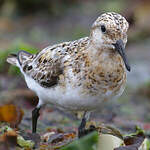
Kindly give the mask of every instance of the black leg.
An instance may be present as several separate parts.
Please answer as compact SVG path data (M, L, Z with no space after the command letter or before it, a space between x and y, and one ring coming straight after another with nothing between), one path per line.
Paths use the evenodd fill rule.
M95 126L93 125L90 126L89 129L85 129L86 123L86 122L89 118L89 114L87 113L86 115L86 112L85 112L82 119L81 123L78 129L78 137L80 138L96 130ZM88 115L87 116L87 114L88 114Z
M32 112L32 133L36 133L37 123L37 121L40 115L39 112L41 107L37 108L37 106Z
M84 115L81 122L81 123L78 129L78 137L80 138L84 136L86 131L85 129L86 123L86 119Z

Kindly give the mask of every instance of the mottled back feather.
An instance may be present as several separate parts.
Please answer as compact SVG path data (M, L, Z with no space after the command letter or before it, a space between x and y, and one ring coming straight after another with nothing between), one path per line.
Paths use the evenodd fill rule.
M75 50L80 50L83 45L85 46L85 42L86 44L88 40L89 41L88 37L74 41L61 43L62 44L58 44L51 46L50 46L41 51L40 53L36 55L32 55L32 57L28 57L28 59L26 59L22 65L23 72L27 75L31 77L42 86L46 88L48 88L57 85L59 81L59 77L62 73L63 74L64 67L67 60L67 58L71 56L71 54L76 53L74 48L78 46L78 47L80 47Z

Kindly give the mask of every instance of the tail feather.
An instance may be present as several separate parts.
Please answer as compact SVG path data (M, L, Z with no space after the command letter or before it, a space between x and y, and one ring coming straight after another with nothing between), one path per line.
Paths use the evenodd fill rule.
M28 59L30 58L28 57L34 56L32 54L27 52L23 50L22 50L18 52L17 56L19 64L22 65L22 63Z
M17 66L18 62L17 55L15 54L10 54L7 59L7 62L13 65Z
M28 58L32 56L33 55L25 51L22 50L17 53L19 54L10 54L7 59L7 62L13 65L19 66L20 65L21 66L23 62L27 60Z

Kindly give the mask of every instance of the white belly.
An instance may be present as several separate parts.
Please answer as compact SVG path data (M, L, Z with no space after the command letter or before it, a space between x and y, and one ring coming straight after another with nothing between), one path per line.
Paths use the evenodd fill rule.
M63 88L58 87L60 86L57 86L53 88L45 88L41 87L38 83L29 77L25 75L25 79L28 87L32 90L38 95L40 103L46 104L44 103L49 103L56 106L69 110L75 111L76 110L80 111L87 110L91 110L98 109L104 102L106 98L112 99L116 98L121 95L124 89L123 88L119 95L111 96L113 94L109 91L110 92L106 93L106 96L102 96L98 95L99 96L93 96L81 95L80 90L81 89L74 89L68 85L66 90L66 87L64 92Z

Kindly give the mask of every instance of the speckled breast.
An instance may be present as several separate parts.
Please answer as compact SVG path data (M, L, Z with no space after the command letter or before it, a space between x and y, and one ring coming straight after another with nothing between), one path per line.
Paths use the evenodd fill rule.
M101 59L96 59L94 63L94 60L92 63L92 67L88 68L85 72L85 75L83 83L83 90L82 92L87 94L90 96L94 96L105 99L106 100L111 98L115 98L119 96L123 93L125 87L126 81L126 72L124 64L120 56L118 55L113 57L115 57L116 58L104 59L104 61L98 62Z

